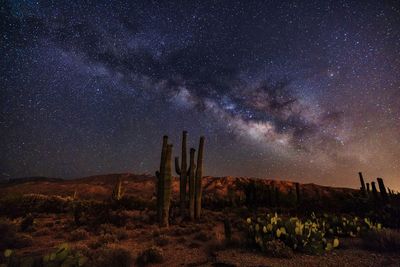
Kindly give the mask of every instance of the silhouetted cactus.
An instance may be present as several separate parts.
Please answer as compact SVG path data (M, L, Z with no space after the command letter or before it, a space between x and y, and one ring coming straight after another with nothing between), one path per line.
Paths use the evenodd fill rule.
M366 189L363 177L362 172L357 173L359 174L359 177L361 185L360 189L362 194L365 196L366 194Z
M377 178L377 180L381 196L381 197L383 201L387 201L388 199L387 191L382 178Z
M168 137L164 135L163 140L161 156L160 170L156 172L157 182L157 216L160 226L169 226L169 212L171 196L172 172L172 165L171 161L172 155L172 144L168 144Z
M375 184L375 182L371 182L372 191L374 199L377 200L378 200L378 195L377 190Z
M191 220L194 220L195 216L195 172L196 168L195 161L195 150L196 149L192 148L190 150L190 157L189 176L189 215Z
M189 172L187 166L187 153L186 149L187 137L187 131L183 131L182 138L182 142L181 161L181 165L179 165L179 157L175 157L175 168L176 172L180 177L180 209L181 215L184 215L185 210L186 206L186 202L187 196L186 198L187 186L187 178L189 174Z
M370 192L370 184L368 183L366 183L366 189L368 195Z
M205 138L202 136L200 139L198 152L197 159L197 164L195 182L195 219L199 219L201 215L201 211L202 191L202 180L203 164L203 160L204 142Z

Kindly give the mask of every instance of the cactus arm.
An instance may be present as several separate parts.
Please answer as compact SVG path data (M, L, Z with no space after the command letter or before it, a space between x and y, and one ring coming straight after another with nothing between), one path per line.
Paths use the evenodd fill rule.
M175 157L175 170L178 175L181 175L181 170L179 164L179 157Z

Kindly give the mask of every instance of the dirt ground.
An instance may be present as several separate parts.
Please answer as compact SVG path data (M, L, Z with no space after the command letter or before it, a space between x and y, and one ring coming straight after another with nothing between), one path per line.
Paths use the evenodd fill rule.
M155 246L163 249L164 259L162 264L152 264L148 266L400 266L400 255L374 253L363 249L358 239L342 239L340 248L320 256L308 255L297 253L290 259L272 257L238 243L234 247L224 246L224 230L222 221L225 215L220 212L205 211L203 215L204 219L199 223L183 222L172 225L168 228L161 228L147 221L146 211L131 211L132 220L125 226L119 228L108 224L100 226L100 230L74 226L70 215L66 214L56 215L41 215L35 219L34 227L28 232L33 238L32 245L17 251L18 255L27 255L48 253L61 243L68 242L72 248L80 250L92 250L98 247L121 247L127 249L135 260L142 250ZM238 234L234 229L234 236ZM239 240L243 236L236 236Z

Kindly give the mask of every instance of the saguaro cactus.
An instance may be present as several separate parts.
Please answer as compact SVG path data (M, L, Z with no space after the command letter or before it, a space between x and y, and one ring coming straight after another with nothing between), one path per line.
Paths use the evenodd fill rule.
M382 178L377 178L377 180L380 192L382 199L382 200L387 201L388 199L387 191Z
M168 226L169 222L169 213L171 194L172 172L172 165L171 161L172 153L172 144L168 144L168 136L163 136L163 142L161 155L160 170L156 172L157 180L157 216L160 226Z
M197 167L196 171L195 188L195 218L199 220L201 213L201 209L202 189L202 180L203 162L203 158L204 142L205 138L202 136L200 139L198 152L197 159Z
M180 177L180 209L182 216L184 213L186 200L187 184L188 171L187 166L187 153L186 149L187 135L187 131L183 131L182 138L182 144L181 161L181 165L179 165L179 157L175 157L175 168L176 172Z
M196 149L192 148L190 150L190 157L189 176L189 215L191 220L194 220L195 216L195 174L196 170L195 159L195 150Z
M359 174L359 177L361 185L360 189L362 194L365 196L366 194L366 189L363 177L362 172L357 173Z
M369 195L370 192L370 184L368 183L366 183L366 190Z

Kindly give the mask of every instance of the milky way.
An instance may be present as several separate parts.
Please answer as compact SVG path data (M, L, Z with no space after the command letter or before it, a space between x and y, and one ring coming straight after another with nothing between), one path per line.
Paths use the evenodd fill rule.
M0 170L3 177L37 176L75 177L94 174L119 172L154 173L157 167L162 135L169 134L178 155L181 130L189 131L190 145L196 146L200 135L206 135L206 174L220 176L231 175L292 180L340 186L357 186L357 171L363 171L367 179L382 177L390 187L400 189L400 8L399 1L128 1L1 1L0 78L1 85L0 156Z

